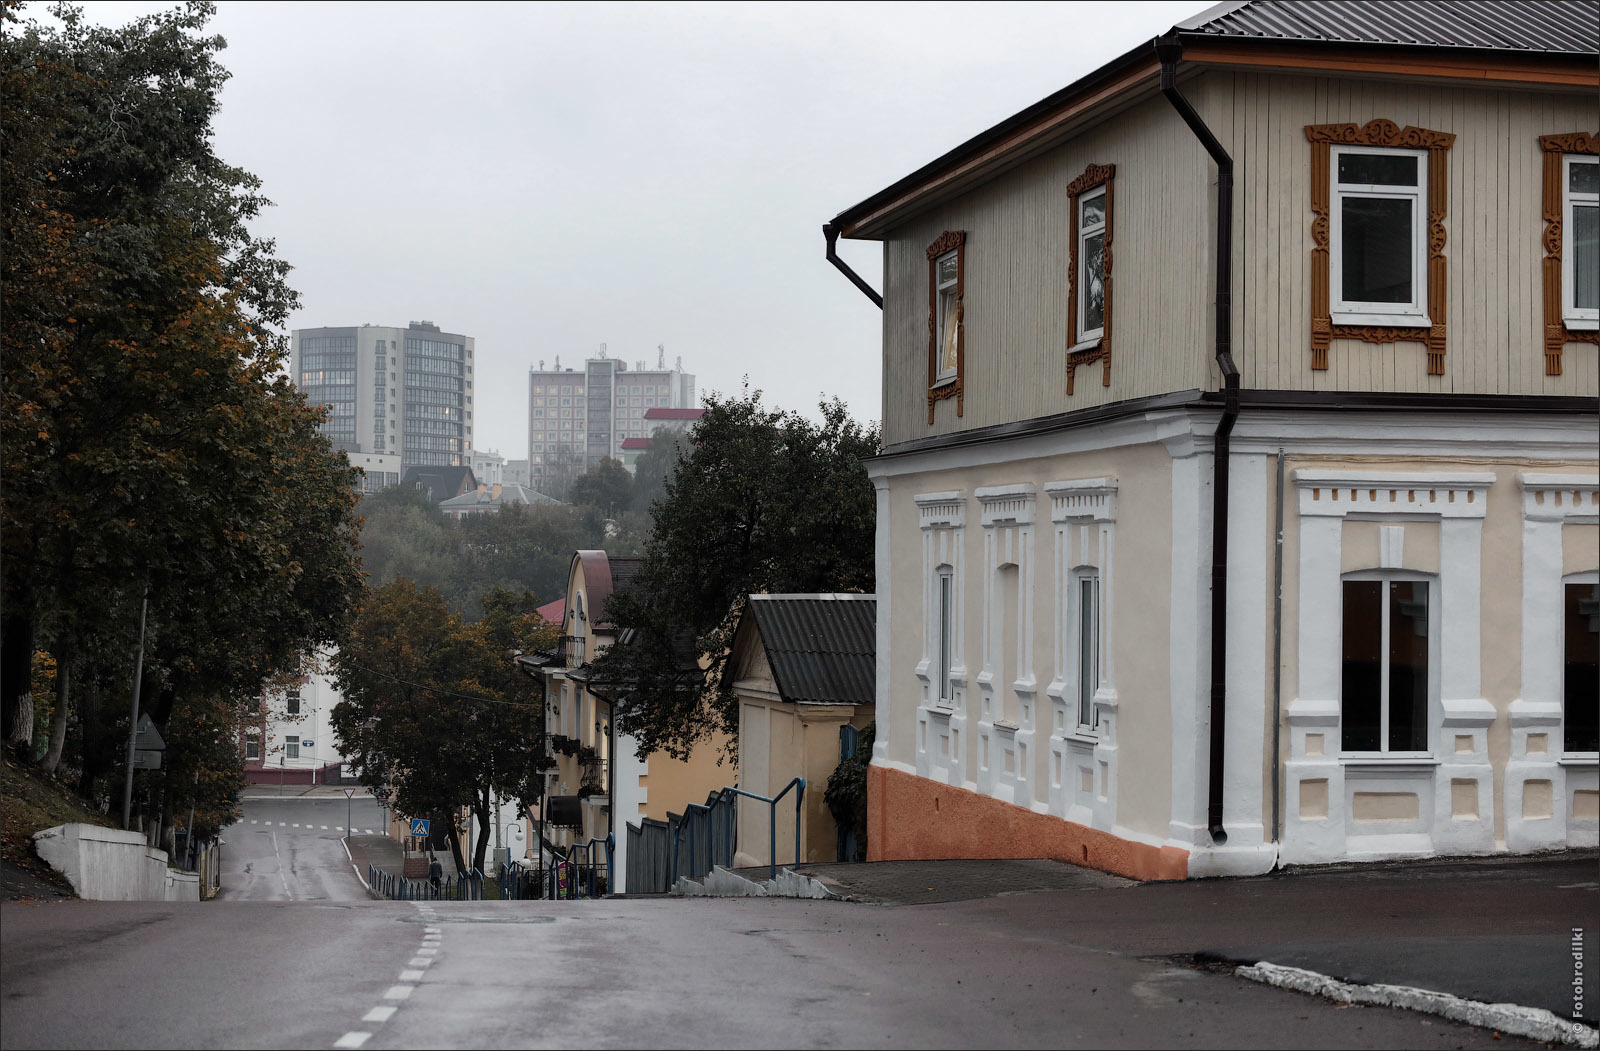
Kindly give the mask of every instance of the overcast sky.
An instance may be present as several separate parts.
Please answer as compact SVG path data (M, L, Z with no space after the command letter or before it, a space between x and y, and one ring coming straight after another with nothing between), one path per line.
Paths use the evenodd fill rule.
M429 321L477 339L476 445L514 459L527 456L527 370L540 360L576 366L606 345L611 357L654 364L658 345L696 376L700 392L737 392L746 377L771 405L813 413L821 397L839 396L862 421L881 417L880 312L825 260L821 224L947 150L1207 6L1204 2L974 4L549 4L267 3L221 0L214 27L230 44L221 58L232 73L215 126L218 155L261 176L275 206L256 227L277 241L303 302L290 327ZM840 252L869 282L881 288L878 244L846 241ZM95 20L115 23L165 4L100 2L86 5Z

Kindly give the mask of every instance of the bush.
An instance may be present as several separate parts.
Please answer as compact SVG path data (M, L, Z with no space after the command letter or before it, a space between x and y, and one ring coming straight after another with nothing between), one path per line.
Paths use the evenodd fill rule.
M875 721L862 728L855 752L850 758L842 760L828 779L824 798L841 834L854 835L856 850L855 857L840 859L850 861L865 861L867 849L867 768L870 763L875 735Z

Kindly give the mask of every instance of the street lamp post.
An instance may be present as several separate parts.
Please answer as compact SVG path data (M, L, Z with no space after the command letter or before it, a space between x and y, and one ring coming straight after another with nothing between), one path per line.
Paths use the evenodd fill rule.
M131 798L138 723L148 595L148 586L146 584L141 603L139 641L134 674L132 696L132 712L127 751L127 764L122 821L122 827L127 830L130 826Z

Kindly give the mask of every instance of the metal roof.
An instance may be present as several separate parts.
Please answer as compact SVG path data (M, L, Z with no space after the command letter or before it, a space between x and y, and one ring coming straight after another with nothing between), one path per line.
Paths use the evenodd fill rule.
M1600 32L1600 5L1591 0L1540 0L1531 3L1502 0L1346 0L1255 0L1218 5L1175 27L1185 36L1321 43L1500 50L1595 55Z
M788 702L819 704L874 704L875 698L876 597L869 594L750 594L747 615L753 616L780 696Z

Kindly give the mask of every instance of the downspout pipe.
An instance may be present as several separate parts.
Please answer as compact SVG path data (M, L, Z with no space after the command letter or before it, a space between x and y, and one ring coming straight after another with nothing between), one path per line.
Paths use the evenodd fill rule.
M1226 696L1227 589L1230 437L1239 412L1240 375L1231 353L1231 289L1233 161L1177 85L1177 66L1183 47L1175 32L1156 40L1161 90L1217 165L1215 335L1215 358L1223 379L1223 411L1214 435L1211 625L1211 646L1208 826L1214 844L1226 843L1223 815Z
M837 255L836 246L840 231L833 223L825 223L822 228L826 241L826 259L838 269L865 295L881 310L883 306L882 296L876 291L845 262Z

